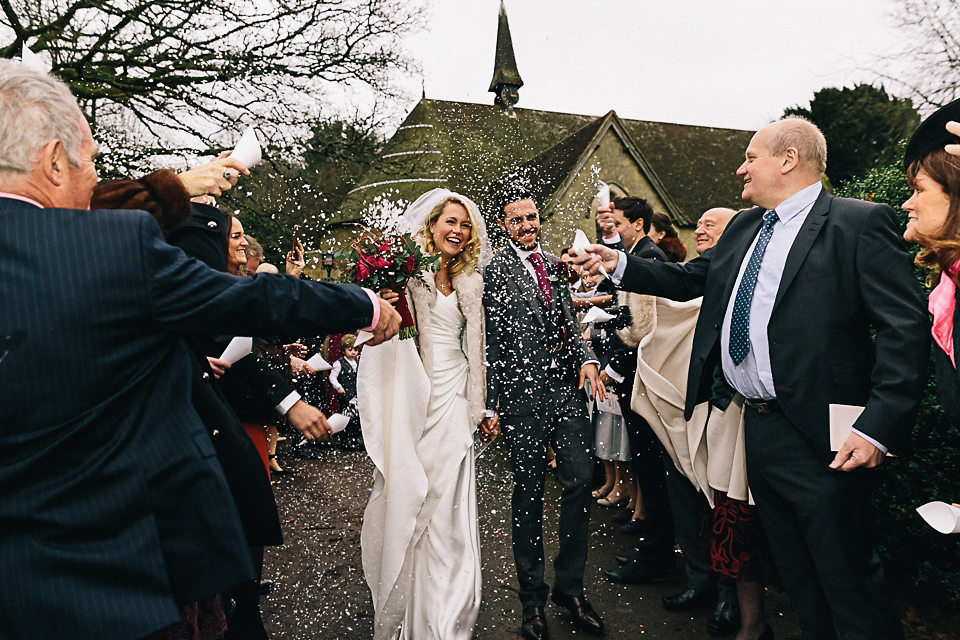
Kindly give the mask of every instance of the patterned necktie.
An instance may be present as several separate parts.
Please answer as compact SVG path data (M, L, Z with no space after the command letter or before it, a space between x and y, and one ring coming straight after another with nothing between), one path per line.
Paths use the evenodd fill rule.
M552 308L552 294L548 275L543 256L538 252L529 254L528 259L533 266L536 275L538 286L545 300L548 309Z
M762 227L753 252L745 270L736 295L730 330L729 352L735 365L739 365L743 361L750 350L749 324L752 301L757 281L760 266L768 244L772 235L774 225L778 218L776 211L772 210L764 214Z

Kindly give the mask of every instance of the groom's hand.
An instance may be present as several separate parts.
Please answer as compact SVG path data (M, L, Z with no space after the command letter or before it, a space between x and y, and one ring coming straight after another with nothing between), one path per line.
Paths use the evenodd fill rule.
M583 389L585 380L589 380L593 391L593 397L601 400L605 400L607 396L605 385L601 381L597 366L591 363L583 366L580 372L579 389Z

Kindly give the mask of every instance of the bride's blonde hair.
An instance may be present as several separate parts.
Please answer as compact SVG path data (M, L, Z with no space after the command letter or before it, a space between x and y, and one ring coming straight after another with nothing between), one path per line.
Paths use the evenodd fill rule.
M424 249L432 255L439 252L429 228L441 217L444 207L452 203L460 205L467 211L471 226L470 238L463 248L461 252L454 257L449 266L451 277L468 269L477 269L482 242L478 231L481 227L478 221L479 214L472 202L455 195L451 195L444 198L436 204L425 219L421 234L424 239Z

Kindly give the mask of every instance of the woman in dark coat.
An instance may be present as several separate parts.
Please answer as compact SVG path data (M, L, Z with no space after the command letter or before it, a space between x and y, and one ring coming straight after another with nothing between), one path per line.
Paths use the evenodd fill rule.
M960 307L958 303L960 260L960 158L943 149L946 144L960 141L945 129L947 121L960 121L960 99L940 109L921 124L908 145L905 156L908 183L914 194L902 205L909 217L904 237L907 241L922 245L915 262L931 270L930 284L936 284L930 295L928 308L933 316L932 333L934 341L935 373L942 409L953 422L960 423L960 379L958 375L956 350L960 336Z

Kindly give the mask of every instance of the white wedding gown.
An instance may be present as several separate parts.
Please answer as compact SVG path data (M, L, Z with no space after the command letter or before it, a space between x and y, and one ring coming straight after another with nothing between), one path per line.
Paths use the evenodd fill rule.
M448 297L438 294L432 313L433 379L427 379L413 339L391 341L365 350L358 371L358 391L362 428L367 449L376 466L374 487L364 514L361 536L363 570L374 600L374 639L458 640L472 638L481 598L480 558L472 427L465 395L469 367L460 342L464 323L455 292Z

